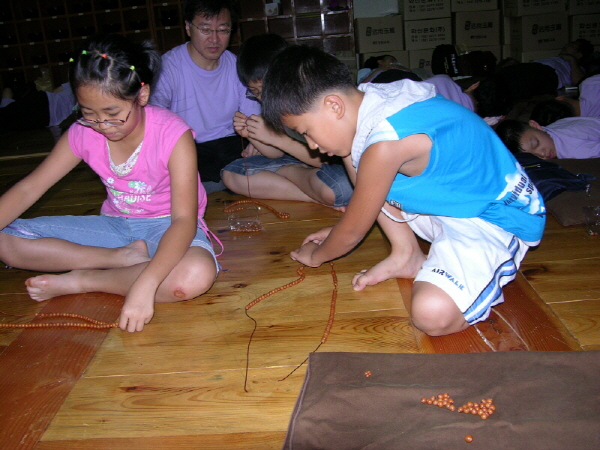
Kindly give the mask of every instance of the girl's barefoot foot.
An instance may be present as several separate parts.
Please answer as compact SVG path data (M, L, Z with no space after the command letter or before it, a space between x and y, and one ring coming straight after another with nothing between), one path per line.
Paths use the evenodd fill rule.
M75 270L64 274L56 275L43 275L30 278L26 280L27 291L32 299L38 301L44 301L58 296L85 292L80 282L81 276L84 270Z
M137 240L126 246L120 248L123 252L123 266L125 267L147 262L151 259L148 254L147 244L142 240Z
M397 258L391 255L368 270L364 270L354 276L352 282L355 291L363 290L366 286L371 286L392 278L414 278L420 269L426 258L422 253L408 260Z

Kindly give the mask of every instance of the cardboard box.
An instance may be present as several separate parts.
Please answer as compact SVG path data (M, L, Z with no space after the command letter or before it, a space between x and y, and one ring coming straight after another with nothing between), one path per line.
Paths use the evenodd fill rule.
M357 1L353 2L353 12L354 18L369 18L400 14L399 5L398 0L364 0L362 1Z
M568 14L570 15L591 14L600 13L600 0L568 0Z
M433 48L439 45L452 43L452 21L450 17L442 18L426 20L404 21L405 37L405 50L419 50Z
M522 52L533 51L550 50L563 47L569 41L568 22L566 14L562 13L548 13L550 14L532 15L515 18L510 18L510 32L511 52L519 54Z
M409 58L408 51L402 50L395 50L391 51L374 53L364 53L359 55L359 67L363 67L365 61L371 57L377 57L388 54L394 56L398 62L408 68L410 67L409 62Z
M499 4L498 0L452 0L451 5L451 12L473 11L492 10L499 9Z
M430 49L414 50L408 51L410 68L413 69L421 69L431 71L431 61L434 48L428 48Z
M403 19L401 15L394 16L367 18L361 18L355 19L355 32L356 48L358 53L365 53L386 52L392 50L404 50Z
M600 45L600 14L587 14L583 15L571 16L571 40L582 39L586 39L596 46Z
M500 10L490 10L486 11L470 11L453 13L454 35L454 43L461 47L484 46L499 45L501 32L501 19Z
M399 0L400 8L400 12L403 16L405 20L415 20L441 18L451 17L451 0Z
M513 17L518 17L528 15L537 15L558 12L565 13L566 9L566 0L503 0L503 4L502 8L504 16Z

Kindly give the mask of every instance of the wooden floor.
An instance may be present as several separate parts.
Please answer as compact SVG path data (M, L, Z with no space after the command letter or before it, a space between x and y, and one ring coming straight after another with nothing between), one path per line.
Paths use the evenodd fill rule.
M249 310L258 327L248 350L253 321L245 315L245 306L261 294L297 279L297 264L287 256L309 232L335 223L341 213L314 204L268 201L271 206L291 214L290 219L279 219L266 210L261 210L262 232L249 235L230 233L223 204L236 198L221 191L210 195L206 221L226 247L219 259L223 269L213 288L204 296L180 304L157 305L154 318L142 333L129 334L119 330L51 329L0 329L0 449L71 450L185 449L267 450L281 448L292 409L303 382L305 367L294 370L320 342L329 316L333 285L330 266L305 269L306 280L264 300ZM354 292L349 284L353 274L374 264L387 254L387 243L376 227L356 251L334 263L339 284L335 318L330 335L320 351L400 353L469 352L516 350L533 351L600 350L600 239L588 236L582 226L564 228L551 216L541 246L527 255L518 278L505 289L506 302L496 308L488 320L456 335L431 339L414 328L409 320L410 280L390 280L361 292ZM0 274L0 311L21 316L45 311L78 313L110 322L118 318L122 297L98 294L64 296L40 304L28 299L22 282L33 273L14 269L1 269ZM26 214L95 214L104 196L102 187L90 170L80 166ZM0 193L31 170L42 158L28 155L48 151L46 141L30 138L11 156L5 140L0 161ZM33 318L0 315L0 323L27 323ZM247 393L244 388L248 364Z

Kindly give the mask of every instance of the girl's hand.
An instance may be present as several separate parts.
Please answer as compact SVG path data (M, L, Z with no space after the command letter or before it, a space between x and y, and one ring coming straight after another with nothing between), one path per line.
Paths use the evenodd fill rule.
M314 251L320 246L315 242L307 242L309 243L303 244L301 248L294 251L290 254L292 260L297 261L306 266L313 267L318 267L322 264L318 263L313 263L312 258Z
M134 283L126 297L124 305L121 312L119 323L119 327L124 331L133 332L142 330L145 324L149 323L153 316L154 312L154 303L155 291L151 292L141 292L144 290L137 288Z
M248 139L248 134L247 121L248 117L244 114L238 111L234 115L233 121L233 125L236 132L241 136Z

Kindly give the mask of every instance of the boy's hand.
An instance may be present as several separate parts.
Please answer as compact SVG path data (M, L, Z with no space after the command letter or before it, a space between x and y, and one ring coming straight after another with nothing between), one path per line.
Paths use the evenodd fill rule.
M303 245L307 244L309 242L313 242L319 245L327 238L331 231L333 227L326 227L316 232L311 234L305 238L302 244Z
M305 244L300 248L290 253L291 259L297 261L306 266L313 267L318 267L322 264L312 263L312 256L314 252L319 246L319 244L315 242L309 242Z
M234 115L233 121L233 125L236 132L241 136L248 139L248 132L247 123L248 117L244 114L238 111Z
M131 288L126 297L119 321L119 327L124 331L133 332L142 330L145 324L149 323L153 316L154 312L154 300L155 292L147 293L137 291L135 283Z
M310 267L319 267L322 263L316 263L312 261L312 256L314 252L330 233L333 227L325 227L318 231L307 236L304 240L301 248L290 253L291 259L292 259Z
M265 144L269 145L278 139L279 135L268 127L264 121L262 115L252 115L248 117L246 122L248 133L248 137L259 141Z

